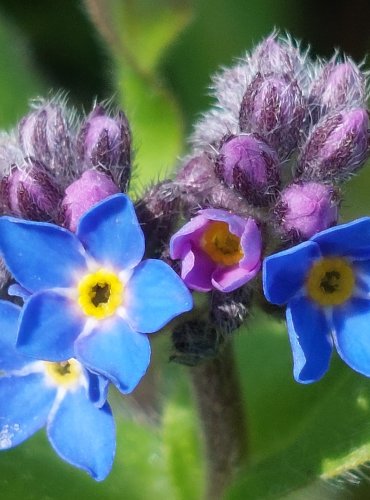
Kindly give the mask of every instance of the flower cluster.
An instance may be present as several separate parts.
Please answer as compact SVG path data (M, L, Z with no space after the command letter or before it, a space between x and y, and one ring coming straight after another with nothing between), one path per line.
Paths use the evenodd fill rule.
M228 334L246 320L253 292L264 308L266 304L257 275L264 256L286 248L286 258L281 261L281 274L287 269L294 273L300 258L307 258L306 253L294 253L291 247L307 240L337 224L341 199L341 185L365 163L369 152L369 118L366 106L367 76L350 58L335 56L328 61L314 60L289 38L283 38L274 33L264 40L234 66L216 75L213 80L215 106L196 124L191 139L192 151L180 166L174 184L179 193L182 216L189 220L171 237L168 254L180 266L179 273L192 290L224 294L224 303L210 299L210 312L206 322L214 333L214 348L209 351L211 356L220 348ZM182 363L187 351L194 360L194 345L198 345L196 337L202 326L192 321L191 325L181 325L174 335L175 351ZM280 285L272 270L273 256L263 268L266 299L280 305L291 300L276 302L274 293ZM298 266L306 270L300 276L300 291L309 278L309 262ZM291 337L301 334L289 319L288 324ZM324 259L327 254L337 255L335 249L321 252ZM224 313L221 322L217 312L221 306ZM321 304L307 299L314 309ZM287 271L286 288L291 279ZM244 296L239 291L240 286L245 290Z
M175 317L192 309L192 298L188 289L174 271L164 261L148 258L143 260L145 249L144 235L129 197L119 191L126 188L130 172L130 135L127 122L121 112L113 119L98 105L76 129L68 125L68 115L60 102L45 102L20 122L18 141L5 137L1 147L2 188L1 196L3 215L0 219L0 253L9 274L14 281L8 290L9 295L24 302L22 307L5 301L0 302L0 374L0 449L15 447L45 425L50 443L59 455L70 463L87 471L97 480L105 479L111 468L115 450L115 433L113 416L106 398L110 382L123 394L132 393L147 370L150 360L150 345L148 335L157 332Z

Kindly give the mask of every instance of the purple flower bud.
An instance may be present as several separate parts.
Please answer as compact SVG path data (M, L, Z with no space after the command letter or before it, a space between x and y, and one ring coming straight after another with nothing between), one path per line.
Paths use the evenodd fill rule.
M315 182L310 182L306 183L295 183L288 186L283 190L274 211L280 226L281 231L284 237L296 243L299 241L308 239L318 232L326 229L336 224L338 217L338 199L333 187Z
M216 160L216 173L220 179L224 181L227 186L233 187L241 193L250 203L254 203L258 205L263 205L268 203L271 197L275 195L279 184L279 164L277 156L275 152L266 142L255 135L251 134L242 134L238 136L232 136L226 139L222 145Z
M189 288L204 292L216 289L222 292L229 292L237 289L252 279L259 271L261 264L262 242L260 231L254 219L250 217L246 218L218 209L206 209L198 212L197 216L192 219L173 235L170 242L170 258L181 260L181 277Z
M75 232L79 220L82 215L94 205L111 195L118 193L119 190L110 177L103 173L92 169L84 172L80 178L68 186L65 191L65 195L62 201L61 210L61 216L64 226L70 230Z
M239 122L241 131L258 133L262 137L276 150L280 159L286 159L297 144L306 112L305 102L296 81L285 75L275 76L271 75L266 77L258 74L247 88L240 107Z
M318 180L343 181L352 173L361 167L368 155L369 137L368 129L369 123L368 113L362 107L324 116L312 130L301 152L298 162L297 174L305 179Z
M191 207L203 205L204 201L210 194L213 187L220 184L219 180L216 178L214 170L215 166L208 154L204 153L192 158L188 162L187 160L178 172L174 183L179 187L182 200L187 206Z
M277 75L281 75L289 73L293 75L297 75L301 71L304 59L300 54L299 50L291 44L289 40L277 40L275 34L267 38L260 43L253 52L251 58L251 64L255 66L262 75L267 75L273 73Z
M364 76L354 62L349 59L345 63L337 64L333 61L326 64L323 68L317 79L313 82L310 94L309 100L313 108L313 112L317 115L331 113L347 107L362 106L366 101L365 84L365 80Z
M126 117L123 112L119 112L115 118L110 117L102 106L98 105L93 110L86 119L79 132L77 140L77 147L79 160L84 164L85 168L94 168L102 171L110 175L122 191L126 191L130 177L131 147L131 135L129 125Z
M56 221L58 212L59 204L61 200L61 194L54 180L48 173L44 165L38 162L31 160L20 168L14 167L9 175L3 178L1 184L1 196L3 204L3 212L9 214L18 216L26 219L38 221Z
M51 172L58 181L59 184L65 184L71 173L75 168L75 163L72 151L72 141L70 127L68 120L62 107L52 102L46 102L22 119L19 125L19 141L24 151L24 155L44 164L47 170Z

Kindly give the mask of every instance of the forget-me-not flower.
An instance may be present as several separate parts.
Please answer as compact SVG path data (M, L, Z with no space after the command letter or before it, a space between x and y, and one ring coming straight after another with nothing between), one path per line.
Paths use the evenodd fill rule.
M96 205L82 216L75 234L56 225L4 217L0 218L0 247L5 263L14 277L31 295L26 301L20 318L17 347L23 354L39 359L57 362L74 357L92 371L109 378L124 394L132 391L146 371L150 358L150 346L147 334L158 331L174 317L192 308L192 297L185 285L173 270L162 261L152 259L142 260L144 252L144 237L130 199L121 193L110 197Z
M286 318L294 361L294 377L298 382L307 383L320 379L327 370L334 345L341 358L355 370L366 376L370 377L370 218L363 218L355 221L322 231L309 240L296 246L272 255L265 259L263 272L264 290L267 299L274 304L281 305L287 304Z
M197 215L172 236L170 243L170 252L171 258L181 260L181 276L189 288L202 292L206 292L214 289L224 292L230 292L242 286L256 276L261 266L262 239L259 227L254 219L250 217L245 218L221 209L205 209L199 211Z
M59 456L71 464L86 471L97 480L103 480L110 471L115 453L115 428L110 406L106 402L99 409L99 401L103 395L98 393L105 384L100 384L97 376L89 372L74 358L60 362L39 361L23 356L15 347L18 319L21 308L9 302L0 301L0 450L9 449L23 442L45 425L49 441Z

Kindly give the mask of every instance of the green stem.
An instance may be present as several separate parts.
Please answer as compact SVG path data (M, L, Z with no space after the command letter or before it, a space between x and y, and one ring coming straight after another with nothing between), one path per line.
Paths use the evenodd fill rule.
M203 429L205 450L207 461L207 489L205 497L210 500L216 500L222 498L225 489L231 481L241 462L245 460L247 449L247 436L245 424L246 420L232 345L230 341L218 357L207 361L191 369L191 376L196 400L198 405L199 415Z

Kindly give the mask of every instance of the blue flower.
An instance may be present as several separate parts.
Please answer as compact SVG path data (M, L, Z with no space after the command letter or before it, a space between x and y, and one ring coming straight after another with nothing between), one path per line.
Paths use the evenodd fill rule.
M370 378L370 218L363 218L355 221L320 232L310 240L281 252L270 256L264 260L263 279L264 290L267 300L278 305L287 304L286 316L289 336L294 360L294 377L298 382L307 383L320 379L328 369L331 355L334 345L341 358L353 369Z
M15 349L15 345L20 308L8 302L0 301L0 450L8 449L18 445L46 425L49 441L59 456L71 464L86 471L99 481L104 479L110 471L115 453L115 426L110 408L106 402L100 409L93 401L105 398L99 392L99 381L97 376L88 372L79 362L73 359L58 363L33 360L22 355Z
M146 371L150 360L150 346L147 334L158 331L174 317L192 308L192 297L185 285L173 270L162 261L150 259L141 261L144 253L144 237L131 202L124 194L117 194L106 199L89 210L80 220L76 234L52 224L21 220L9 217L0 217L0 250L9 270L22 287L32 294L26 301L20 318L17 346L20 352L33 358L57 362L74 357L90 370L109 379L125 394L132 391Z

